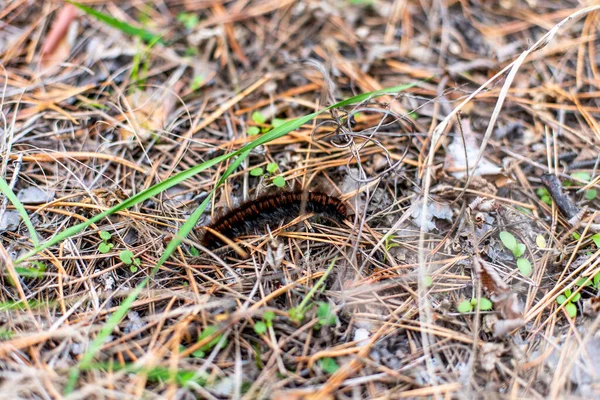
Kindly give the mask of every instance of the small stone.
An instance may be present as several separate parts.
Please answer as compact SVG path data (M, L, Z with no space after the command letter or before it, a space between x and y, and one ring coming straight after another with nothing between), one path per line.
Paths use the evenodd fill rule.
M6 211L2 217L0 221L0 231L14 231L18 228L20 221L20 217L18 211Z
M367 344L368 344L369 340L368 339L370 335L370 332L366 329L362 328L358 328L354 333L354 341L359 341L358 346L363 346Z
M26 188L22 189L18 192L17 197L23 204L40 204L47 203L53 200L56 194L52 191L45 191L38 188L34 186L31 186Z

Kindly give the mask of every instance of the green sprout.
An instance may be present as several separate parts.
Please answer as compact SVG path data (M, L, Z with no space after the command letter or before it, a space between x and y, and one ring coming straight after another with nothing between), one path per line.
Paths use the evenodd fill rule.
M478 303L477 299L473 298L470 300L465 300L461 302L457 305L457 311L460 313L468 313L473 311L477 307L481 311L490 311L493 307L493 303L488 298L482 297Z
M399 244L392 241L396 238L395 237L394 235L387 235L385 238L384 244L386 252L385 251L383 262L385 262L387 254L391 248L400 246L399 245Z
M225 340L222 342L223 334L219 334L208 343L204 345L199 349L193 352L192 355L197 358L202 358L206 356L206 353L212 349L221 342L220 348L224 348L228 342ZM213 335L219 330L217 326L213 325L209 325L203 329L198 338L198 342L199 342Z
M249 126L247 130L247 134L250 136L254 136L259 134L260 132L260 128L256 126Z
M326 373L330 375L334 373L340 368L336 361L332 358L330 357L321 358L318 362L319 367Z
M266 311L263 315L262 320L255 323L254 329L255 333L259 334L260 335L266 333L267 329L272 327L272 321L273 321L275 317L275 313L272 311Z
M541 187L536 190L536 193L540 198L542 202L550 206L552 205L552 199L548 190L544 187Z
M139 258L134 258L134 253L129 250L123 250L119 253L119 257L122 262L127 265L130 266L130 270L133 274L134 273L138 271L138 267L142 264Z
M177 16L177 20L183 24L186 29L191 30L195 28L199 22L199 18L196 14L180 12Z
M330 304L326 302L318 302L317 314L318 322L315 326L316 329L318 329L322 326L334 326L337 320L336 315Z
M265 123L266 121L266 117L259 111L254 111L251 117L254 122L261 125Z
M106 231L100 231L99 234L100 238L104 241L98 245L98 251L103 254L106 254L111 251L111 250L114 246L114 244L108 242L112 237L110 233Z
M522 275L528 277L532 275L533 269L530 261L525 258L521 257L524 253L526 249L525 244L519 243L515 237L511 233L503 230L500 234L500 239L505 247L512 252L513 256L517 259L517 266Z
M567 313L571 318L575 318L577 314L577 307L573 303L578 301L581 297L580 293L575 294L571 299L572 293L570 289L566 289L564 294L559 295L556 299L557 305L561 305L565 303L564 308Z
M257 168L253 168L250 172L250 175L255 177L262 176L264 173L263 168L259 167L255 167Z

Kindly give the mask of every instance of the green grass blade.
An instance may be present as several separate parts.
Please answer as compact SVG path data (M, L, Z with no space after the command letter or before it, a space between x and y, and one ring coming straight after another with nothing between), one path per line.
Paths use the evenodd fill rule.
M87 14L112 27L117 29L126 34L132 36L136 36L148 42L157 41L164 44L160 36L152 33L144 29L135 27L125 22L74 1L66 0L69 3L79 8Z
M37 247L40 245L37 234L33 225L22 203L18 199L7 183L4 179L0 177L0 192L4 194L8 200L12 203L24 222L29 232L31 239L32 243Z

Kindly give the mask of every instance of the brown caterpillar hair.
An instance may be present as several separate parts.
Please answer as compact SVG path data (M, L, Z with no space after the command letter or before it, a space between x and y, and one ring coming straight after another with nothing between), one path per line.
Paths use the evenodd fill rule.
M347 218L347 210L343 202L339 198L320 192L293 191L266 195L246 202L224 214L211 223L208 227L226 237L232 240L237 237L247 235L257 230L264 231L266 225L274 226L284 222L288 222L298 216L301 210L302 203L305 199L305 212L321 215L339 222ZM210 230L206 230L200 242L203 246L211 250L224 246L226 244Z

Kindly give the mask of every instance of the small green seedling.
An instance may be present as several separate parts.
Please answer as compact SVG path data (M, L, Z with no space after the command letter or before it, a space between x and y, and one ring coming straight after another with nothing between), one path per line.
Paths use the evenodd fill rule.
M522 275L528 277L532 275L533 269L531 263L525 258L520 257L524 254L526 248L525 244L519 243L515 237L511 233L506 231L502 231L499 236L503 244L507 249L511 251L513 255L517 260L517 266Z
M387 235L385 238L384 247L385 245L386 254L385 252L383 262L384 260L385 263L387 254L391 248L400 246L399 245L399 244L394 242L395 236L393 235Z
M267 164L266 169L266 176L272 176L279 168L277 163L272 162ZM274 186L279 187L284 187L286 182L283 176L279 175L272 178L272 182ZM265 175L265 171L260 167L256 167L250 171L250 175L257 177Z
M583 171L579 172L576 172L571 174L571 178L584 182L589 183L592 179L590 173ZM597 190L592 188L586 191L585 192L585 198L588 200L594 200L597 196ZM567 181L563 184L566 186L570 186L573 185L573 182Z
M321 358L318 362L319 367L326 373L330 375L334 373L340 368L336 361L332 358L330 357Z
M266 117L259 111L254 111L251 117L253 121L257 124L264 124L266 121Z
M186 13L182 12L177 15L177 20L183 24L184 25L186 29L191 30L195 28L198 24L199 23L199 19L197 15L192 13Z
M317 314L318 322L315 326L315 329L318 329L323 326L335 326L337 320L336 315L330 304L326 302L318 302Z
M584 277L579 278L576 282L577 287L578 286L592 286L598 289L600 289L600 272L596 274L591 279Z
M276 128L286 123L287 121L288 120L277 118L273 118L271 122L271 126L274 128Z
M250 175L255 177L262 176L264 173L263 168L259 167L255 167L257 168L253 168L250 172Z
M255 333L256 333L260 335L266 333L267 329L273 326L272 322L275 317L275 313L272 311L267 311L263 314L262 321L257 321L255 324L254 329Z
M598 249L599 247L600 249L600 233L597 233L593 235L592 234L591 238L594 243Z
M254 136L259 134L260 132L260 128L256 126L249 126L247 130L247 134L250 136Z
M205 357L207 352L214 348L218 344L220 343L223 336L222 334L218 335L208 343L204 345L199 349L193 352L192 354L194 357L201 358ZM199 342L213 335L219 330L217 326L213 325L209 325L203 329L198 338L198 342ZM227 340L224 340L221 344L221 348L225 347L227 343Z
M524 254L526 247L524 244L518 242L514 236L510 232L502 231L499 236L504 246L513 253L514 257L517 258Z
M274 186L282 188L283 187L286 185L286 182L282 175L280 175L273 178L273 184Z
M552 205L552 199L549 192L546 188L543 187L536 189L536 193L540 198L542 202L550 206Z
M194 77L190 85L190 90L195 91L199 89L205 83L205 79L204 76L200 75L198 75Z
M134 273L138 271L138 267L142 264L139 258L134 258L134 253L129 250L123 250L119 253L119 257L122 262L127 265L130 266L130 270L133 274Z
M99 234L100 238L104 241L98 245L98 251L103 254L106 254L111 251L111 250L114 246L114 244L108 242L112 237L110 233L106 231L100 231Z
M323 275L311 289L308 294L304 297L302 301L299 305L288 310L288 314L291 320L295 323L301 323L305 316L306 312L310 306L308 304L316 292L320 287L324 285L325 281L332 270L334 266L337 259L337 256L332 259L332 260L329 266Z
M568 298L571 297L572 293L570 289L566 289L564 294L558 296L556 299L557 304L560 305L564 304L566 302L564 308L567 313L571 318L575 318L577 314L577 308L574 303L578 301L581 297L580 293L575 294L569 301Z
M477 299L473 298L470 300L465 300L461 302L457 305L457 311L461 313L468 313L473 311L477 306L480 311L488 311L493 308L493 304L488 298L482 297L478 303Z
M277 163L269 163L266 167L267 172L271 174L272 174L278 170L278 168L279 168Z

